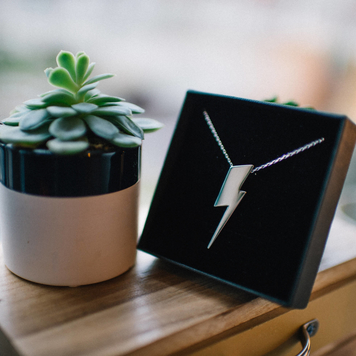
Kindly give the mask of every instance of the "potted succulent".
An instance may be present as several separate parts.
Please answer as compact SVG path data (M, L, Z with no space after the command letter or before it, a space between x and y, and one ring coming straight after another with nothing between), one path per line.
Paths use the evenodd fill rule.
M145 112L139 106L129 103L118 97L103 94L96 88L100 80L111 78L113 74L104 74L90 77L95 65L83 51L75 55L67 51L61 51L56 58L58 67L44 70L49 83L57 88L25 102L14 110L0 125L0 224L5 264L14 273L30 281L51 285L74 286L100 282L117 276L129 269L135 262L136 250L138 203L141 162L141 144L145 132L153 132L163 126L155 120L132 116Z

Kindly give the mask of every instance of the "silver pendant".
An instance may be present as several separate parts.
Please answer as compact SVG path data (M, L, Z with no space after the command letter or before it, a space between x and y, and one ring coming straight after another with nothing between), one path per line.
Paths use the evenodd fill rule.
M253 169L253 165L239 165L235 166L230 166L217 198L214 205L215 207L222 206L227 206L226 210L218 226L207 247L209 249L212 245L218 236L246 193L245 191L241 191L241 187L246 179Z

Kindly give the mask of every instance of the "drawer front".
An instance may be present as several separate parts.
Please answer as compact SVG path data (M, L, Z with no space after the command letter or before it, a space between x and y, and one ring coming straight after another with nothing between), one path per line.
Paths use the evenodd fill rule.
M196 356L214 356L218 355L251 356L296 356L302 349L302 345L300 341L300 329L302 325L311 320L318 319L319 323L319 329L315 336L311 337L311 352L315 351L328 344L336 341L348 335L352 332L356 330L356 280L314 299L309 304L307 308L303 310L291 310L284 314L252 328L199 349L191 352L190 354Z

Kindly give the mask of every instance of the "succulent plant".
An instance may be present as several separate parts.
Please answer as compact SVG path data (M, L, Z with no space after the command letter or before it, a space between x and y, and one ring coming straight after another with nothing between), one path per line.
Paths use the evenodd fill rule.
M91 144L111 145L123 147L134 147L140 145L145 132L152 132L164 126L156 120L144 118L133 118L133 114L141 114L145 111L135 104L129 103L119 97L102 94L96 87L101 80L113 77L113 74L102 74L89 78L96 63L90 63L89 57L82 51L75 55L67 51L61 51L56 58L58 67L45 69L45 73L50 84L58 88L42 94L37 98L26 101L11 112L9 117L3 120L0 126L0 141L33 148L46 145L50 151L59 154L75 154L87 150Z

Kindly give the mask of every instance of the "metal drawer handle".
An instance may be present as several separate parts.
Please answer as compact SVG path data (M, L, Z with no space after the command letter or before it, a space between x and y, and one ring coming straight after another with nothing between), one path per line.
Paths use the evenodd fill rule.
M304 324L301 328L304 340L302 341L303 349L299 354L298 352L297 356L309 356L310 354L311 344L310 337L314 336L317 332L319 327L319 323L317 319L308 322Z

